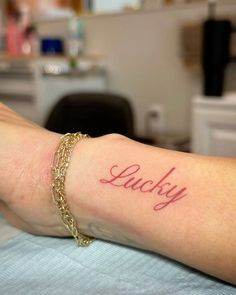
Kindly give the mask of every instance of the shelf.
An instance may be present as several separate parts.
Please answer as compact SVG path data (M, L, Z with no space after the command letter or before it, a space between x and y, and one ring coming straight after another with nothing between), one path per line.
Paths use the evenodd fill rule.
M66 21L75 16L86 19L86 18L109 17L117 16L130 15L134 15L146 13L166 12L175 10L177 11L179 10L192 9L203 6L207 9L207 2L206 0L202 0L202 1L190 3L180 4L177 3L173 4L163 4L158 7L154 8L129 9L115 12L100 12L98 13L86 12L75 15L64 17L49 16L45 17L39 17L33 20L37 23ZM217 7L228 5L235 5L235 0L224 0L217 2Z

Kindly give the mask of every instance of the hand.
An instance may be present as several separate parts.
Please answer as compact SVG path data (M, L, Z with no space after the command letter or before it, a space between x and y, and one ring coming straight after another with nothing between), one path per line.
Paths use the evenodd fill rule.
M23 118L0 102L0 211L5 217L9 223L19 228L34 234L63 236L68 235L68 233L61 221L51 197L50 188L51 171L50 170L53 154L59 142L60 135L50 132Z
M23 118L6 106L0 103L0 212L4 215L8 222L14 226L30 233L39 235L62 236L71 236L64 225L53 202L50 188L51 182L51 166L53 161L54 153L59 143L61 135L45 130L34 123ZM80 232L85 234L105 238L101 232L92 232L88 225L93 222L97 227L97 223L101 224L101 218L97 218L92 204L86 204L90 198L91 193L86 184L84 177L84 167L89 167L95 169L96 164L94 160L91 161L91 156L99 159L104 152L101 148L107 146L107 139L113 136L102 136L104 137L83 140L77 144L74 150L76 161L70 161L70 166L67 172L66 182L67 186L67 193L66 198L72 213L79 223ZM101 202L99 200L93 205L97 208ZM109 231L114 231L114 227Z

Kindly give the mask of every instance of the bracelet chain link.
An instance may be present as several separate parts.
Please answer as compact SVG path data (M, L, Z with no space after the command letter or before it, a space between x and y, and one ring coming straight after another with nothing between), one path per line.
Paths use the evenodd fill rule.
M73 149L77 142L82 139L90 137L88 135L78 132L76 133L68 133L62 136L60 143L55 153L52 168L52 192L53 200L57 208L61 218L64 224L69 231L75 239L78 246L88 246L95 239L92 237L90 237L79 232L77 223L75 219L71 213L66 199L65 184L67 168L68 168Z

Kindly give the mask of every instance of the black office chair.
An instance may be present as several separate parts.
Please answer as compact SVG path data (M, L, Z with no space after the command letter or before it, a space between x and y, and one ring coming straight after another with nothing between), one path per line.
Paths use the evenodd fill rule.
M134 130L133 115L131 107L127 99L117 95L109 93L74 93L76 94L71 94L64 97L56 104L50 114L45 126L49 130L60 133L74 132L81 131L82 133L86 133L93 137L99 136L111 133L118 133L134 139Z

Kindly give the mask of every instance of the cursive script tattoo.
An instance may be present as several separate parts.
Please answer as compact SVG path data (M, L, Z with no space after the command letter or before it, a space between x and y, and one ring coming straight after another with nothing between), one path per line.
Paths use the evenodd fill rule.
M179 187L178 185L170 183L170 179L177 167L173 167L167 171L164 175L160 176L156 181L149 179L146 180L138 176L138 172L140 172L141 166L138 164L134 164L122 169L118 165L114 165L110 168L109 173L110 174L108 178L103 178L98 181L103 184L108 184L117 187L123 187L123 188L141 192L142 193L152 193L161 199L153 206L153 210L158 211L164 208L170 204L175 202L181 199L187 195L186 193L187 187Z

